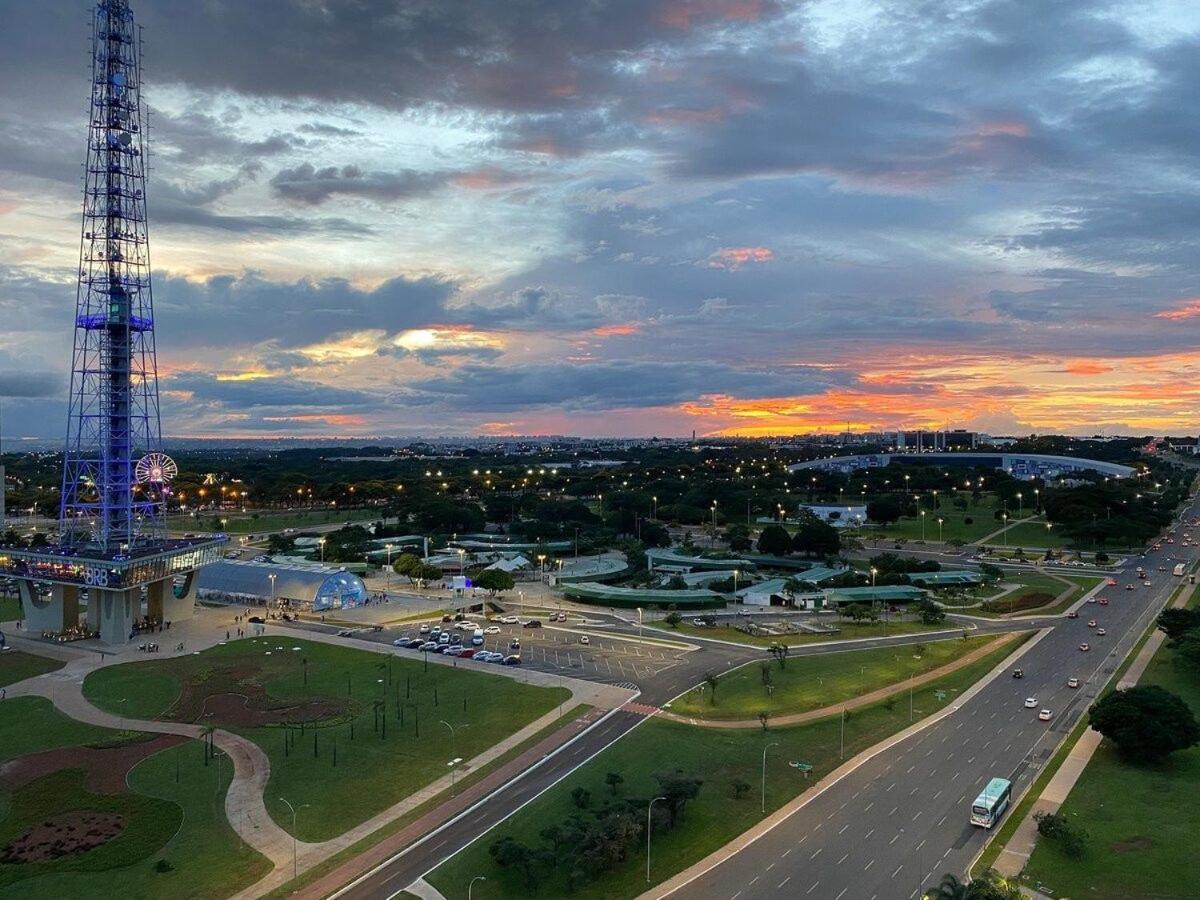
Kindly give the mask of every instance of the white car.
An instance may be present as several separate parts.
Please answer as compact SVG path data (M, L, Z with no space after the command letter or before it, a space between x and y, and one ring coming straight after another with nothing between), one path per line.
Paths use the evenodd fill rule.
M490 625L484 629L484 634L496 634L501 632L500 626L495 625Z
M1067 685L1069 688L1076 689L1080 687L1080 680L1076 677L1070 677L1067 682Z
M1102 627L1097 629L1096 634L1099 636L1105 636L1107 633L1105 628Z
M516 615L503 616L499 621L504 624L519 624L519 619Z
M1038 706L1038 702L1037 698L1033 697L1029 697L1025 699L1024 704L1025 708L1035 708Z
M590 639L588 635L582 635L580 638L580 643L585 645L590 644Z
M1047 709L1041 709L1038 716L1039 720L1044 721L1048 721L1051 719L1052 715L1051 711Z

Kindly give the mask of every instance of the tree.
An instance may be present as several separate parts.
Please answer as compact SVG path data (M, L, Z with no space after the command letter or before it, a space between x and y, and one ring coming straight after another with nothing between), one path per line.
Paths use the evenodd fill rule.
M440 579L443 574L441 569L436 566L422 563L418 566L410 573L410 577L419 584L429 581Z
M802 519L792 541L792 550L809 555L834 556L841 550L840 534L836 528L814 516L810 515Z
M511 573L498 569L485 569L474 577L473 581L475 586L488 591L494 597L498 592L512 590L515 586L515 580Z
M757 546L759 552L767 555L786 556L791 552L792 544L791 538L786 529L779 525L767 525L759 535Z
M715 705L715 700L716 690L719 680L718 675L710 672L704 676L704 680L709 688L710 694L710 704Z
M896 522L906 511L906 504L894 494L888 494L873 499L866 504L866 511L868 519L879 524L886 525Z
M685 775L677 769L675 772L658 774L654 776L659 786L659 792L665 799L670 819L670 825L672 829L683 815L687 802L697 796L703 783L701 779Z
M730 783L731 790L735 799L743 799L750 791L751 785L740 777L734 777Z
M981 563L979 567L979 573L985 582L998 582L1003 578L1004 572L999 567L989 563Z
M1160 613L1157 620L1157 627L1171 640L1176 640L1187 632L1200 627L1200 609L1196 610L1181 608L1169 608Z
M529 847L511 837L506 836L493 843L489 848L489 853L498 866L503 868L510 867L516 868L522 871L525 877L527 887L532 890L536 887L537 881L533 868L536 857L535 852Z
M727 542L730 549L735 552L745 552L751 549L752 543L748 526L740 524L733 524L728 527L724 533L724 537Z
M411 553L403 553L394 560L392 567L394 572L399 575L408 577L412 580L416 580L413 574L417 567L421 566L423 563L421 558L415 554Z
M1196 628L1185 633L1170 645L1177 655L1179 659L1189 666L1194 669L1200 669L1200 628Z
M1200 743L1200 727L1190 709L1181 698L1155 685L1140 685L1124 690L1117 690L1105 696L1092 706L1089 714L1090 726L1114 742L1122 755L1131 760L1147 762L1159 761L1175 751L1189 748Z
M927 895L930 900L1024 900L1019 886L1005 880L993 870L989 868L978 878L968 883L961 881L955 874L946 873L935 889Z
M1068 856L1076 858L1083 856L1087 834L1085 830L1071 822L1065 814L1059 813L1039 812L1034 814L1038 833L1060 847Z
M933 601L928 599L923 599L919 606L919 610L921 617L923 623L927 625L936 625L944 622L946 618L946 614L943 608Z
M682 616L676 611L671 611L664 618L664 622L672 628L677 628L682 621Z
M581 787L576 787L571 792L572 801L577 808L585 809L591 804L591 794L588 789Z
M552 866L557 867L561 852L566 840L566 834L564 829L559 825L552 825L542 828L539 832L539 836L551 845L551 856Z
M623 784L624 780L623 776L618 773L610 772L605 776L605 783L610 787L611 791L614 796L618 793L620 785Z
M770 716L770 712L766 710L763 710L758 713L758 717L763 731L766 732L768 727L768 723Z
M779 664L781 669L786 668L786 663L790 650L789 646L785 644L774 643L768 646L768 652Z

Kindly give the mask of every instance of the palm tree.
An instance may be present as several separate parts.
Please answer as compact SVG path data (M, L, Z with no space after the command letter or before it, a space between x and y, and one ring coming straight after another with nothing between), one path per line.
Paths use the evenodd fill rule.
M946 873L938 885L928 896L932 900L971 900L971 886L963 882L955 875L951 873Z

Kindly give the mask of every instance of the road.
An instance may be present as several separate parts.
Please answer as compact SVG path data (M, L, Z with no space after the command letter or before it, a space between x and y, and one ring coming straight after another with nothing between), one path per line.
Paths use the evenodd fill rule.
M1078 619L1048 618L1053 628L1021 657L1022 679L1000 676L940 721L878 755L817 796L742 851L674 892L671 897L734 900L781 896L830 900L917 897L948 872L964 874L985 843L987 832L969 824L970 804L990 777L1000 776L1014 780L1014 796L1026 788L1088 706L1181 581L1168 572L1175 561L1196 561L1200 550L1174 543L1138 562L1150 573L1150 586L1124 590L1125 582L1137 583L1132 572L1101 592L1110 605L1083 603ZM1093 618L1108 634L1101 638L1087 623ZM1053 711L1051 722L1038 721L1041 707ZM1071 675L1084 681L1080 690L1066 687ZM1036 697L1037 708L1024 708L1025 697ZM1080 643L1089 642L1090 652L1080 652ZM1198 513L1192 505L1184 520Z
M632 710L617 711L582 735L562 753L549 758L519 779L490 795L472 811L397 856L336 896L344 898L372 898L393 896L516 811L523 804L567 775L570 771L623 736L643 720L646 714L701 682L707 672L724 670L765 656L763 651L714 642L697 642L698 650L670 654L670 665L647 668L635 684L642 692ZM570 645L575 662L558 673L606 681L606 671L593 661L639 646L594 636L592 646ZM911 644L929 640L929 634L909 634L854 642L852 649ZM848 649L845 643L803 645L793 649L792 656L819 655ZM609 633L636 638L638 628L616 618L591 616L592 621L605 620ZM522 634L523 645L535 641L542 646L553 645L554 634L543 628L543 634L532 638L529 630ZM987 623L987 630L1013 630L1013 623ZM537 667L553 668L544 653ZM362 635L366 639L385 640L386 635ZM587 657L593 663L579 667L578 661ZM671 635L655 633L646 637L662 639ZM645 655L649 645L640 645L640 652Z

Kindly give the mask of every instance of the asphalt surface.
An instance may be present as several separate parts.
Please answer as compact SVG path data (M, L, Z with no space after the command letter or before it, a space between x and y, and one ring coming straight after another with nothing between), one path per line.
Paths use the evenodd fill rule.
M936 884L947 871L963 875L984 845L988 832L969 823L971 803L989 779L998 776L1014 781L1014 797L1024 790L1084 713L1099 690L1182 581L1169 572L1175 561L1196 561L1200 547L1181 548L1178 527L1175 542L1134 562L1117 587L1105 587L1100 593L1110 605L1083 603L1075 621L1061 616L1041 620L1054 628L1021 657L1022 680L1003 674L941 720L863 764L736 855L676 891L671 897L734 900L779 896L829 900L915 897ZM1131 568L1144 565L1152 585L1127 591L1123 585L1138 582ZM1102 638L1086 623L1093 618L1108 634ZM1050 722L1038 721L1041 708L1053 711ZM1078 690L1066 686L1072 675L1084 683ZM1037 698L1037 708L1024 708L1026 697ZM1198 513L1195 504L1185 513L1185 521ZM1078 649L1085 640L1092 647L1088 653Z

